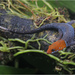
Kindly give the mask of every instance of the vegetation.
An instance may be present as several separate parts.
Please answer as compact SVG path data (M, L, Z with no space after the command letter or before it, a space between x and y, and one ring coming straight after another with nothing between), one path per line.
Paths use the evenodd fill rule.
M23 68L27 71L25 71L21 69L24 72L21 72L22 73L29 73L30 70L30 73L38 73L39 69L40 71L41 69L42 73L51 73L52 70L52 73L57 73L61 74L62 73L66 73L68 72L70 74L75 73L74 70L75 72L75 53L70 50L66 51L66 49L62 50L64 51L59 51L57 55L49 54L47 54L44 50L40 50L41 45L39 41L44 41L48 43L49 44L51 44L51 42L50 42L45 38L46 36L43 38L37 38L36 40L34 36L30 39L26 41L22 40L18 38L16 40L16 38L11 39L11 38L6 39L6 38L0 36L0 54L1 54L0 56L1 60L0 60L1 65L7 65L8 67L4 66L0 66L0 69L2 69L4 73L4 69L4 67L9 70L12 70L14 74L16 72L14 71L15 68L18 74L19 73L18 70L21 70L18 68ZM0 3L0 7L4 9L9 13L7 14L16 15L22 18L34 19L33 20L35 21L36 27L39 27L45 23L45 21L49 21L49 23L55 22L62 23L60 22L65 22L65 23L69 21L70 21L68 12L66 8L65 7L62 11L62 8L56 8L52 7L52 5L48 2L45 0L40 1L38 0L31 0L33 1L25 0L5 0ZM30 46L30 42L36 42L38 45L38 49L34 48L31 44ZM46 67L42 66L44 67L40 66L44 64L45 63L41 62L39 67L36 66L39 64L40 59L44 61L46 63ZM14 69L12 67L9 67L11 65L7 64L9 62L10 64L13 60L14 66L15 64ZM20 65L20 58L23 58L24 62L23 60ZM19 66L23 63L25 63L24 65L25 67L21 66L23 67ZM16 42L18 42L18 45L17 47L15 43ZM26 62L29 63L27 67ZM5 72L6 73L10 73L10 71L8 72L9 71ZM32 49L28 49L29 46ZM23 45L19 45L20 43L24 45L22 46ZM55 64L53 65L52 63L54 62ZM42 22L41 20L42 17ZM44 60L47 59L46 61ZM53 67L50 66L52 65ZM66 9L66 13L65 11ZM29 56L30 54L30 58ZM44 69L45 67L46 69ZM47 69L47 71L45 70ZM36 54L33 54L34 53ZM29 60L30 59L32 60ZM28 67L29 66L31 67ZM33 66L35 67L32 67ZM54 71L55 70L57 71ZM12 72L11 73L12 75Z

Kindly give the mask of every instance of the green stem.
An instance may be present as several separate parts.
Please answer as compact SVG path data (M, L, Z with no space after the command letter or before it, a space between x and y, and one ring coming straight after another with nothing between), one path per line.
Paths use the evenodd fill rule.
M45 1L47 0L41 0L52 10L54 10L52 6L47 2Z

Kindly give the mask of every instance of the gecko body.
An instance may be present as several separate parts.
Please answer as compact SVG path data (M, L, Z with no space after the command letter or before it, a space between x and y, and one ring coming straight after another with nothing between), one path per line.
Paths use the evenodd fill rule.
M47 24L40 27L40 28L37 28L38 29L30 30L30 31L25 31L25 32L18 32L18 31L14 31L7 29L4 28L6 31L9 31L13 33L17 33L17 34L33 34L33 33L37 33L43 31L44 30L56 29L59 30L59 33L60 33L60 39L59 40L51 44L51 45L50 44L48 50L47 51L48 54L55 52L55 51L59 51L63 49L66 47L70 46L71 44L73 45L73 44L75 44L75 42L73 42L73 39L74 39L74 28L71 26L71 24L75 23L75 21L72 21L67 23L51 23L51 24ZM0 27L1 28L1 26ZM63 34L61 35L61 34ZM61 32L61 33L60 32ZM63 35L63 36L62 35ZM61 36L62 36L62 37Z

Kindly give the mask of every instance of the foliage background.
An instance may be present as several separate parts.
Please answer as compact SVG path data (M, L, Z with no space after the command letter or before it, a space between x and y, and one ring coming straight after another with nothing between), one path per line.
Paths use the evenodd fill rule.
M37 74L41 73L46 74L61 74L68 73L70 74L75 73L74 70L75 72L75 62L72 60L75 58L75 54L73 53L60 51L62 57L63 54L65 59L68 56L69 56L70 60L66 60L66 59L61 60L57 57L53 55L49 54L50 55L46 54L46 52L39 50L22 50L22 49L26 49L22 46L23 47L18 46L20 47L15 47L18 48L22 48L20 49L23 51L18 50L20 51L13 54L13 58L10 58L10 48L6 45L6 41L11 41L11 42L16 40L17 41L23 44L25 44L25 47L27 42L28 41L24 41L19 39L9 39L1 38L1 42L0 43L2 46L0 47L1 51L1 54L5 54L6 55L5 58L7 55L10 60L8 63L4 64L4 65L0 65L0 74ZM69 20L65 20L65 17L63 20L63 18L59 13L58 15L57 14L54 15L55 11L54 10L54 8L63 7L67 8L70 14L70 20L75 19L75 1L49 1L47 0L47 2L52 6L50 7L48 6L49 5L44 3L44 1L46 0L39 1L40 0L36 0L38 1L38 6L40 7L37 11L36 8L38 7L34 6L32 6L36 3L32 0L31 3L29 0L25 0L21 0L20 1L21 2L25 3L25 1L27 2L28 1L30 2L32 7L35 7L33 8L35 12L33 14L29 8L27 8L27 10L28 10L27 12L29 11L29 13L27 13L21 12L21 11L14 8L13 6L17 6L15 5L15 1L14 2L13 4L12 0L0 0L2 1L1 5L0 3L1 7L5 5L3 5L4 3L2 2L8 2L9 4L10 5L11 5L10 9L9 9L11 12L8 11L8 13L11 13L17 15L21 17L21 15L24 15L23 18L30 18L32 16L33 19L37 19L35 18L35 14L37 14L37 12L38 12L40 16L40 14L39 10L41 10L44 11L45 8L42 8L43 5L44 7L44 4L48 7L46 8L49 8L45 10L48 10L49 12L53 11L52 13L54 16L54 18L57 18L55 17L57 15L59 18L59 16L61 16L62 20L66 22ZM19 7L25 9L26 9L26 8L23 7L18 5L17 7ZM1 63L2 64L2 62L6 62L5 61L3 58L4 61L1 61ZM43 14L48 12L42 12L41 12ZM14 46L12 49L16 49L15 48ZM18 2L20 0L15 0ZM45 16L48 16L46 13ZM20 13L17 13L18 12ZM30 16L29 14L30 13Z

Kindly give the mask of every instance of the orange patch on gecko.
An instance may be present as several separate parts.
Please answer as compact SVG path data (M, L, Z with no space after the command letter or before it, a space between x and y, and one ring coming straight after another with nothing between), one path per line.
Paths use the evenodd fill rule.
M66 45L65 41L61 39L62 40L59 40L55 42L51 45L49 47L47 51L48 54L52 53L53 51L57 51L58 49L58 51L63 49L67 46Z

